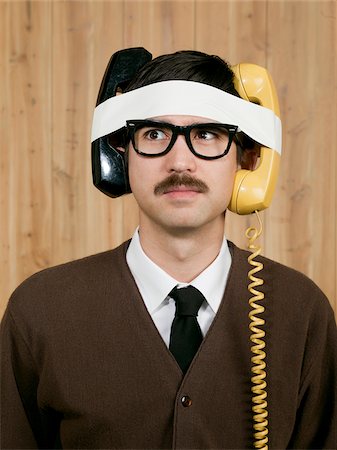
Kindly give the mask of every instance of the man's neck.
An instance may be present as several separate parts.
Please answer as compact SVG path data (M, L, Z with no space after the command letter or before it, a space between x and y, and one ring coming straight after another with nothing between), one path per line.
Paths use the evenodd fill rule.
M215 259L219 253L223 241L224 229L224 220L215 224L207 225L196 230L165 230L153 224L145 223L140 223L140 227L139 232L141 245L146 255L167 273L178 281L187 283L191 281L210 265Z

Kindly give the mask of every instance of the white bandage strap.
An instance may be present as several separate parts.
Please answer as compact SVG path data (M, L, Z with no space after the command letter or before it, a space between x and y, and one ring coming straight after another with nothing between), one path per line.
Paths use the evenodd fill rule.
M111 98L100 104L95 108L93 120L91 141L107 135L122 128L126 125L126 120L148 119L160 116L173 115L188 115L206 118L212 122L216 122L238 126L241 131L260 144L275 150L280 153L282 144L281 121L272 110L247 101L214 87L198 82L179 80L172 80L151 84Z

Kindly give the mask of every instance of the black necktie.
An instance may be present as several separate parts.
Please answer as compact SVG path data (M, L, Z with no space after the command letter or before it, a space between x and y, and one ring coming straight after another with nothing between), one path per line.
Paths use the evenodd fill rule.
M189 366L202 341L203 337L197 319L199 309L205 298L199 290L191 285L180 289L176 287L170 292L169 296L175 300L176 304L176 313L172 324L171 331L169 348L182 370L185 374Z

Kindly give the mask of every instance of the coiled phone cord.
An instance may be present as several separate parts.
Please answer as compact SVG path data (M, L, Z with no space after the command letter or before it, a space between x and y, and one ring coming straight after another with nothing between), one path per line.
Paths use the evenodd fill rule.
M261 253L261 246L255 244L256 239L261 235L263 227L259 214L255 211L260 227L259 231L254 227L249 227L246 231L246 236L248 240L248 249L252 252L248 258L249 264L254 267L248 272L248 277L250 281L248 289L252 296L249 300L249 304L251 307L249 314L250 322L249 326L251 333L250 339L253 344L250 351L254 354L251 358L253 376L251 377L252 385L252 406L254 425L254 448L268 450L268 421L266 381L266 364L264 360L266 356L264 339L265 335L265 331L259 327L265 325L265 320L260 316L265 310L264 306L256 302L259 302L264 299L264 294L255 288L265 283L262 279L255 276L255 274L263 269L263 264L254 259Z

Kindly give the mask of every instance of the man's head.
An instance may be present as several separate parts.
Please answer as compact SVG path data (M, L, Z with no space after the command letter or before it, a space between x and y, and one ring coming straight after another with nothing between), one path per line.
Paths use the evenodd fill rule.
M164 226L191 229L215 220L223 221L223 212L227 207L231 194L235 174L242 159L244 142L252 148L251 141L243 136L235 138L227 154L218 159L206 160L193 154L193 146L199 146L199 130L190 134L190 144L185 136L178 136L174 146L167 153L153 158L141 155L135 148L135 142L128 142L128 160L130 185L141 210L141 221L151 221L160 226ZM158 82L176 80L192 81L210 85L239 97L233 83L234 75L228 64L220 58L195 51L180 51L172 54L159 56L146 64L139 70L133 80L123 89L123 93ZM150 119L182 127L213 121L200 117L166 115ZM139 133L155 132L155 138L151 137L151 145L158 146L153 144L153 139L164 141L164 144L159 143L159 148L169 142L170 128L167 133L161 128L142 129ZM219 145L220 133L213 135L206 130L203 139L209 145Z
M182 51L158 57L151 61L151 56L144 48L134 48L120 51L112 56L103 79L93 120L92 135L93 176L95 185L109 196L118 196L131 191L128 182L128 171L123 164L129 162L127 155L137 154L143 162L150 158L153 167L158 159L167 158L183 138L193 157L211 160L220 158L224 161L229 149L238 154L237 168L254 169L260 146L262 151L259 167L250 174L244 170L237 173L235 194L230 207L236 211L238 188L243 177L255 182L262 170L269 173L275 166L267 166L269 159L264 157L274 151L281 152L280 120L274 110L277 100L272 81L266 70L253 64L239 64L233 68L235 76L229 66L218 57L192 51ZM147 146L148 140L144 130L151 120L165 121L168 115L170 120L166 127L151 131L151 147ZM215 124L222 129L220 136L225 137L224 129L228 129L228 138L213 147L211 137L219 139ZM192 123L181 123L180 119L193 116L196 120ZM252 206L265 204L252 198ZM205 118L212 129L205 130ZM244 210L251 211L249 199L244 199L249 206ZM239 98L235 86L244 98ZM207 168L214 167L210 160Z

